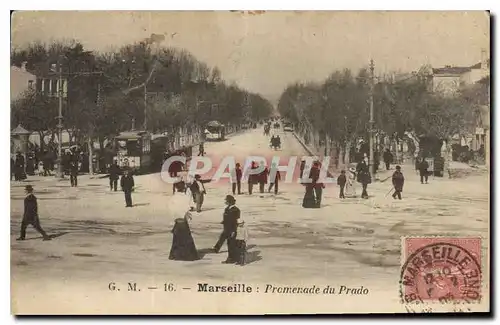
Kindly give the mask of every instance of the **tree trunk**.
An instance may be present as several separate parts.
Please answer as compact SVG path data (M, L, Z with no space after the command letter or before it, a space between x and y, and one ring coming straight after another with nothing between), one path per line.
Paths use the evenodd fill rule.
M92 175L94 174L93 165L93 131L92 127L90 127L87 143L88 147L88 151L89 167L89 174Z
M452 150L450 140L443 140L443 145L441 149L441 154L444 160L443 173L443 177L447 172L450 179L451 177L450 168L450 164L452 160Z
M344 165L346 169L347 169L350 163L350 151L352 143L352 140L347 140L345 144L344 159Z
M40 141L40 152L43 153L44 153L45 149L45 142L44 138L45 136L45 132L41 131L38 131L38 133Z

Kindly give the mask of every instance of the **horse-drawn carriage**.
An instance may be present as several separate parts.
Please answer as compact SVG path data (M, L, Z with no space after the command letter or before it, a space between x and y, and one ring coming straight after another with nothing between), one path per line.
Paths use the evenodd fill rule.
M207 141L220 141L225 140L225 126L221 123L217 121L212 121L208 123L207 122L206 128L204 134L204 139Z
M274 134L271 138L270 143L270 147L274 149L275 150L281 149L281 140L279 136L280 135L274 136Z

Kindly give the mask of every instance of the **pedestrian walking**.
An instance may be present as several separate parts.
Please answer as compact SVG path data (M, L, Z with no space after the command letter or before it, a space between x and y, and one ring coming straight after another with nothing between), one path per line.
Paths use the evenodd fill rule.
M196 211L201 213L201 209L204 201L204 197L206 193L206 191L203 183L208 182L203 180L202 180L200 175L198 173L196 176L195 174L195 179L191 185L190 188L194 201L196 205Z
M269 191L270 193L274 186L274 194L276 195L278 194L279 186L279 182L281 179L280 171L278 169L277 171L277 166L274 164L269 172L270 182L269 188L268 189L268 193ZM272 172L275 171L276 173L273 180L271 177L272 177Z
M304 159L301 161L300 168L300 175L301 185L302 183L303 174L305 167L306 161Z
M324 188L324 184L319 181L321 164L317 161L315 162L314 162L310 172L310 177L309 177L312 181L312 185L314 192L315 200L315 204L318 208L321 206L322 196L322 192Z
M131 194L135 186L134 179L129 170L125 170L123 175L122 176L120 182L121 188L124 193L125 197L126 207L131 207L133 206Z
M397 167L396 165L396 170L393 174L392 179L392 183L395 191L394 192L392 196L395 200L397 196L400 201L402 199L401 192L402 194L404 183L404 177L401 171L401 167L398 165Z
M198 156L204 156L205 153L204 148L204 144L202 141L199 145L199 151Z
M20 237L16 240L25 240L27 226L31 225L43 236L43 240L52 240L43 229L40 224L38 212L37 198L33 193L34 189L30 184L25 187L26 196L24 200L24 211L21 226Z
M32 176L36 175L35 174L35 161L33 153L32 154L31 152L27 154L26 165L26 174Z
M175 220L172 232L173 235L171 248L169 256L169 260L193 261L199 259L199 255L191 231L191 227L192 215L190 211L192 211L192 196L188 187L185 182L181 180L175 184L177 190L168 202L168 209L171 213L171 217Z
M383 159L386 167L386 170L390 170L390 165L393 161L393 155L390 151L389 149L386 149L383 155Z
M244 221L242 220L238 223L237 228L237 230L235 240L236 252L235 250L236 264L237 264L242 266L246 264L246 257L248 238L248 231Z
M346 176L345 174L345 170L342 170L341 173L337 179L337 185L339 185L340 189L339 198L344 199L345 199L344 189L347 182Z
M15 180L17 181L21 181L25 179L26 178L25 171L25 160L22 154L18 151L16 154L15 165Z
M71 187L77 187L78 183L77 179L78 173L78 162L76 158L74 157L72 157L70 161L70 181Z
M236 207L236 202L235 198L231 195L227 195L225 199L226 207L223 214L223 221L221 222L223 226L223 231L220 236L218 241L213 249L217 254L225 241L227 242L228 250L228 255L227 259L223 263L229 264L237 262L237 257L236 236L238 224L238 220L241 214L240 208Z
M354 167L350 167L348 171L349 171L346 178L347 178L347 181L345 187L345 194L350 197L355 197L356 195L355 185L356 183L356 170Z
M268 182L268 170L264 163L262 162L260 167L265 169L261 172L260 172L258 176L259 190L260 193L264 193L265 191L265 186Z
M250 173L249 177L248 178L248 191L249 195L252 195L253 189L253 185L258 183L258 175L256 174ZM254 160L251 164L251 170L254 170L258 168L255 161Z
M236 163L235 168L235 180L233 180L232 185L232 191L233 195L236 195L236 189L239 196L241 193L241 185L242 171L240 163Z
M427 161L423 158L422 158L418 166L418 169L420 174L420 178L421 184L424 184L424 179L425 181L425 183L428 184L428 177L429 173L428 171L429 165Z
M370 174L368 165L364 159L358 163L358 164L356 168L357 174L357 181L362 184L362 193L361 197L368 200L369 196L367 191L367 187L371 182L371 176Z
M110 190L116 192L117 190L117 186L118 180L120 176L120 169L116 160L114 160L113 164L110 166L109 171L109 182Z
M42 157L43 163L43 176L51 176L52 165L52 158L49 152L47 150Z

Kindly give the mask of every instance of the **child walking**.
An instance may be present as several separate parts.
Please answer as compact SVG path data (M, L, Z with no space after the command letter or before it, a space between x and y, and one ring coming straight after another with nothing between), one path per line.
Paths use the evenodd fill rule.
M236 247L237 249L235 253L237 254L237 260L236 264L243 266L246 262L246 254L248 238L248 231L244 221L242 220L238 225L237 231L236 234Z

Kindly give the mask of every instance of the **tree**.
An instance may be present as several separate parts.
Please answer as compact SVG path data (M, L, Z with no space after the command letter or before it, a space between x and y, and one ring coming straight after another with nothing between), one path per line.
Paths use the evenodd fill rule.
M50 134L54 134L57 126L57 120L56 118L58 114L57 107L57 101L53 98L47 97L35 92L26 92L24 96L12 103L11 108L11 128L15 128L18 124L22 124L28 130L38 133L40 140L40 145L42 152L45 147L45 137Z

